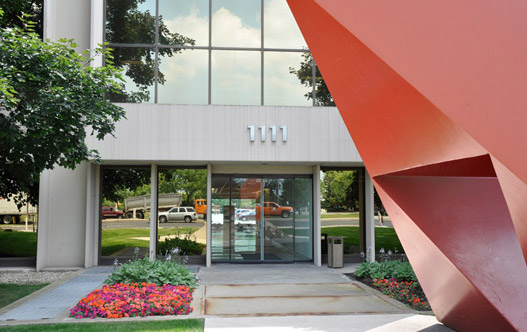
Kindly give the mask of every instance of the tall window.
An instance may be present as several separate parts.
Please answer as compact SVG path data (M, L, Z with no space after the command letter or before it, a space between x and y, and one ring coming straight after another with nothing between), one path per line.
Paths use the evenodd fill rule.
M112 51L114 65L124 69L125 94L111 96L113 101L182 104L265 105L302 106L323 105L334 105L321 93L330 94L321 87L320 75L291 12L285 0L106 0L106 39Z

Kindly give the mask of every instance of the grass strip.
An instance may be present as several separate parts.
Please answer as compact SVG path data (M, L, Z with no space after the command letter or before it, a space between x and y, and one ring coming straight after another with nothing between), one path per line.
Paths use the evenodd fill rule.
M375 250L378 254L379 248L384 248L386 251L391 249L393 252L395 247L400 253L404 251L403 250L402 246L393 228L385 228L375 227ZM344 236L344 243L345 245L359 246L359 227L355 226L348 226L344 227L325 227L321 228L321 234L326 234L329 236Z
M4 307L18 300L48 285L48 284L25 285L11 284L0 284L0 308Z
M204 319L175 319L177 320L155 321L115 322L93 323L81 323L59 324L49 324L6 326L0 327L0 331L14 331L18 332L43 331L80 331L84 332L88 331L99 332L106 331L110 332L154 331L199 332L203 331Z

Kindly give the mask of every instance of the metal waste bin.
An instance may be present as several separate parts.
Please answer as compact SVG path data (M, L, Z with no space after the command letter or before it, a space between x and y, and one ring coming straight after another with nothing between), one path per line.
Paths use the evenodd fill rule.
M340 236L329 236L328 239L328 266L332 268L343 268L343 259L344 237Z

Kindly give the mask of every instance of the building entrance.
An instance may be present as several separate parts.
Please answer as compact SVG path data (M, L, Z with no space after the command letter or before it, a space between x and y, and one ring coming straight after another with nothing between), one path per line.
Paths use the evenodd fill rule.
M211 219L212 241L211 245L213 262L252 263L270 263L304 261L311 261L313 257L313 194L312 178L308 176L274 176L214 175L212 179L212 196Z

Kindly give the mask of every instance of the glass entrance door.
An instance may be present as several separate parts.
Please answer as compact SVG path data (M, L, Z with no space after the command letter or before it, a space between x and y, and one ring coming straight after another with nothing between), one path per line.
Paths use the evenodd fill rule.
M312 213L311 209L312 191L312 181L310 177L294 176L239 176L215 175L212 180L212 195L211 218L212 240L212 261L217 262L236 262L243 263L280 262L308 261L312 259ZM299 198L295 204L295 197ZM295 222L298 215L299 221Z

